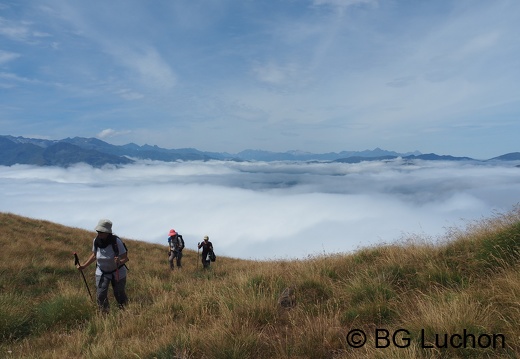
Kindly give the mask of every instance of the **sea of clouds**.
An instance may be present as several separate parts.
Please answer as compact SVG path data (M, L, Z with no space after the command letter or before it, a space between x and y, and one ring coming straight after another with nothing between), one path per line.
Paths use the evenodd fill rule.
M0 211L13 213L89 230L95 235L94 228L100 218L112 219L114 232L123 237L167 245L167 233L172 227L182 234L188 248L195 249L205 234L209 236L218 255L250 259L290 259L341 252L350 252L362 247L404 239L408 237L440 238L450 227L460 227L470 222L510 211L520 200L520 169L517 163L405 161L398 159L393 161L352 164L341 163L235 162L210 161L206 162L164 162L142 161L122 167L95 168L82 164L67 168L18 165L8 167L0 166Z

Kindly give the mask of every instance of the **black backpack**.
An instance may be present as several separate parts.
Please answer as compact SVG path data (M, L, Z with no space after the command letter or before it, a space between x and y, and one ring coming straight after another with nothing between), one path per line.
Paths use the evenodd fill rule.
M168 238L170 248L174 248L171 250L177 250L177 246L175 245L179 244L180 245L180 249L181 251L184 249L185 245L182 235L181 235L177 233L175 236L171 237ZM174 247L171 246L174 245Z
M182 251L184 249L185 245L182 235L178 234L177 233L177 238L178 242L180 245L180 250Z
M109 244L111 245L116 257L119 257L119 248L117 244L117 239L119 238L123 244L124 248L128 254L128 250L126 244L121 238L116 235L112 234L110 234ZM97 239L94 242L94 251L97 252L98 246L99 248ZM123 266L127 268L128 271L128 267L124 263L121 267Z
M216 256L213 250L210 250L209 253L209 257L211 262L215 262L216 260Z

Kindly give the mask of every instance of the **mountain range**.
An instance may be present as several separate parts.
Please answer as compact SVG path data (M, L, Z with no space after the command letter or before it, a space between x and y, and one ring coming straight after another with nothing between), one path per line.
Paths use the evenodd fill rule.
M219 160L242 161L322 161L352 163L357 163L363 161L388 160L400 157L411 160L415 159L453 161L478 161L469 157L456 157L447 155L423 154L417 151L405 153L383 150L377 147L373 150L332 152L320 154L298 151L276 152L249 149L235 154L223 152L204 152L193 148L167 149L146 144L142 146L132 143L124 145L114 145L95 138L88 138L78 137L53 140L19 137L8 135L0 135L0 165L28 164L42 166L58 166L65 167L78 163L85 163L95 167L101 167L105 165L120 165L127 164L144 159L170 162L175 161L198 161ZM520 160L520 152L513 152L487 160L513 161Z

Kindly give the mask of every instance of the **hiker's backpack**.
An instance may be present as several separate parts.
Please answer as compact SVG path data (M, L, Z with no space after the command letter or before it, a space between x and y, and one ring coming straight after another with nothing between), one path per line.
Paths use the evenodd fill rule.
M215 262L216 260L216 256L213 250L210 250L209 253L209 258L211 262Z
M172 236L170 241L169 239L169 243L171 250L177 251L175 250L179 249L177 245L178 243L180 245L180 249L181 251L184 249L185 245L182 235L181 235L177 233L173 238Z
M184 249L185 245L182 235L177 234L178 242L180 246L180 250L182 251Z
M128 250L125 242L119 237L115 235L111 234L110 235L110 245L112 245L112 248L116 257L119 257L119 248L117 244L117 239L119 238L121 241L127 253L128 253ZM95 239L94 244L94 249L96 253L98 249L98 247L97 242ZM125 263L121 267L123 266L127 268L128 271L128 268Z

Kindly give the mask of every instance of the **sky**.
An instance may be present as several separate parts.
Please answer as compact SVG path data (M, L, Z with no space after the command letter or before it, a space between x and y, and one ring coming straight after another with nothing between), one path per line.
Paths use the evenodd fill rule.
M513 163L416 161L412 163L398 159L391 161L362 162L357 164L337 163L241 162L221 161L163 162L143 161L119 167L95 168L82 164L66 168L22 165L0 166L0 211L53 222L90 231L93 238L98 220L104 218L112 219L114 232L123 238L167 245L168 231L173 228L182 235L188 248L196 251L196 244L208 235L217 255L256 260L301 259L315 256L354 252L362 248L395 242L404 243L410 240L444 243L454 231L465 231L468 226L509 212L519 205L520 191L520 160ZM77 247L69 250L81 252L89 249Z
M277 151L298 150L319 153L373 149L377 147L402 153L412 151L486 159L519 150L520 68L520 2L516 0L265 0L175 0L140 1L136 0L89 1L69 0L1 0L0 8L0 134L51 139L71 137L96 137L114 144L148 144L168 148L195 148L205 151L237 153L246 149Z

